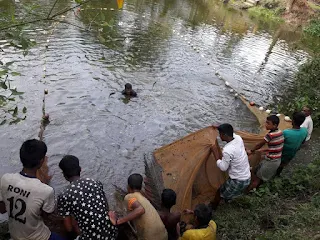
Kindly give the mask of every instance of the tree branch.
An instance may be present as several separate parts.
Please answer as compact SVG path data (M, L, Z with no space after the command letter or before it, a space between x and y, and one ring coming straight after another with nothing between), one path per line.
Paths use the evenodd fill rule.
M93 0L88 0L86 1L85 1L73 7L66 9L55 14L50 17L53 18L57 16L61 15L65 13L81 6Z
M30 24L42 21L49 20L45 18L44 19L40 19L32 20L25 22L23 22L15 24L1 28L0 27L0 31L5 30L16 27L21 26L28 24Z
M47 16L47 19L49 19L52 12L56 5L59 0L55 0L55 1L49 12Z
M16 27L22 26L28 24L30 24L42 21L50 21L54 20L55 21L59 21L53 18L55 18L56 17L74 9L78 7L91 1L93 0L88 0L76 5L76 6L69 8L54 14L50 17L51 13L55 6L58 1L59 0L56 0L49 13L47 17L45 18L41 18L33 20L28 21L26 22L22 22L15 24L0 28L0 31L5 30Z

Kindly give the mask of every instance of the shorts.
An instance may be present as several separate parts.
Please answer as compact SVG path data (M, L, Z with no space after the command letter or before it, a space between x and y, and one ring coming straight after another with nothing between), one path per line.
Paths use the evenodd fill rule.
M246 180L239 180L228 178L226 182L220 187L220 196L226 200L227 201L239 196L242 195L243 191L249 186L251 180L250 178Z
M57 234L53 232L51 232L51 234L48 240L66 240L66 239Z
M265 157L258 165L255 170L255 173L257 177L263 181L268 181L272 179L276 174L277 170L279 167L281 163L281 159L280 158L276 159L271 159L267 157Z

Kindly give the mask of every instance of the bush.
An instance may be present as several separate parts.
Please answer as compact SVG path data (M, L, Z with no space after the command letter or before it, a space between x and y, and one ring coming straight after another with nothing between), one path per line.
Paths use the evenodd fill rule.
M278 15L278 10L264 8L264 7L259 6L257 7L253 7L248 9L249 16L267 22L281 22L285 21Z
M294 111L301 110L303 106L310 106L313 110L312 118L314 122L314 126L319 127L320 125L320 111L319 107L320 91L320 56L318 56L309 61L301 66L298 72L295 77L293 84L288 94L284 94L284 95L278 107L280 111L290 116Z
M315 19L311 21L308 26L304 28L304 33L306 33L308 35L316 37L320 37L320 19Z

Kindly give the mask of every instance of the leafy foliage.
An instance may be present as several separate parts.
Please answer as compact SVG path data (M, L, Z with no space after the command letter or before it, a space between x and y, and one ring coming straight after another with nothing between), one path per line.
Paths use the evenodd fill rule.
M320 19L315 19L313 20L312 20L308 26L304 28L304 33L306 33L308 35L320 38Z
M320 56L318 56L309 61L301 66L296 76L293 84L289 92L283 96L282 100L279 105L280 111L285 113L289 115L295 111L301 110L303 106L310 106L313 110L312 118L315 126L320 126L320 111L319 107L320 93L320 84L319 86L320 78Z
M25 114L27 113L27 108L25 107L20 111L19 106L18 108L17 100L22 99L23 92L17 91L15 87L11 87L9 79L9 76L20 75L16 72L11 72L9 67L13 62L9 62L5 64L2 63L2 66L0 66L0 125L3 125L7 123L12 124L17 123L26 118Z
M267 22L271 22L280 23L284 21L279 15L281 12L281 8L280 10L276 9L269 9L259 6L257 7L249 8L248 11L250 17L259 19L260 20Z

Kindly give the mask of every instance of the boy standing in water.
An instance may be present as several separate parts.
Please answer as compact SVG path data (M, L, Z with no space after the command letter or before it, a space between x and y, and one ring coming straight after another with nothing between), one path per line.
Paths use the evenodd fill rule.
M115 226L113 226L108 217L108 204L103 188L102 183L88 178L84 179L80 178L81 167L80 167L78 158L71 155L67 155L60 161L59 166L63 172L65 179L71 183L62 193L58 198L58 213L64 217L64 225L71 239L76 231L80 235L78 240L97 239L105 240L107 239L111 240L117 238L117 230ZM74 225L71 221L73 216L76 220L80 229L74 229Z
M133 221L137 231L138 239L141 240L167 240L168 238L167 232L164 225L161 220L160 216L156 210L151 204L141 193L143 178L140 174L131 174L128 179L128 193L125 197L125 201L128 211L131 211L127 215L121 218L117 218L114 212L109 212L110 219L115 225L119 225L125 223L129 221Z
M306 116L305 120L301 126L301 127L305 127L307 129L308 133L308 135L306 139L306 142L310 140L313 129L313 121L311 117L312 109L310 107L304 106L306 107L303 107L302 111L305 115Z
M242 138L238 135L234 134L233 127L229 124L221 124L218 128L221 140L227 142L223 149L223 155L222 159L218 159L216 163L219 169L223 171L228 171L229 178L227 180L218 190L215 195L214 200L210 204L214 210L216 209L222 197L225 201L229 201L243 193L250 183L251 177L250 168L247 154L244 145ZM212 149L213 154L215 149Z
M159 212L160 217L166 228L168 233L168 240L177 240L179 235L177 234L176 227L177 225L180 221L181 217L181 213L179 212L173 212L175 213L170 212L171 208L176 204L176 193L171 189L164 189L161 196L161 209Z
M137 95L137 93L132 89L132 85L130 83L126 83L125 86L125 88L122 92L123 95L130 97L136 97Z
M281 164L278 169L276 174L278 177L281 173L284 167L288 165L289 163L294 157L299 149L306 139L308 135L308 132L306 128L302 127L300 127L305 120L305 116L304 113L300 112L295 112L293 115L292 125L293 125L292 129L287 129L283 131L284 139L284 143L281 160Z
M253 176L253 180L248 190L255 188L262 184L263 181L268 181L274 177L281 162L282 151L283 147L284 139L282 131L278 129L278 127L280 120L276 115L272 115L267 117L265 125L266 129L269 130L269 133L265 135L264 139L259 143L251 150L247 150L249 155L253 153L257 150L261 148L267 143L268 147L265 151L266 151L266 155L264 159L259 164L255 170L255 174Z
M54 212L55 207L54 192L53 188L43 183L38 179L36 177L36 173L41 167L46 158L47 147L45 143L35 139L24 141L20 149L20 157L23 167L22 171L20 173L8 174L4 174L1 179L0 206L0 212L3 213L8 212L9 218L9 231L12 239L16 240L20 239L39 240L62 240L62 238L56 234L51 232L48 227L44 224L42 217Z

